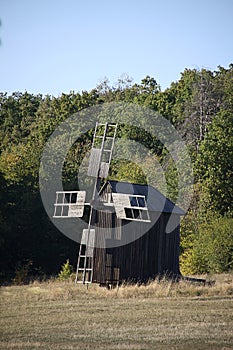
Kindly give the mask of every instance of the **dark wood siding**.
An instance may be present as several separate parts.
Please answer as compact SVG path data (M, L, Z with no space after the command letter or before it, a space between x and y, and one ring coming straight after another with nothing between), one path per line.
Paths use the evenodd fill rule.
M172 233L165 233L166 224L169 218L169 214L162 213L159 219L151 229L139 238L137 238L145 229L145 223L135 222L131 238L133 242L124 245L124 236L130 234L124 230L124 224L121 228L121 242L123 245L113 248L95 248L94 257L94 269L93 280L99 283L114 283L121 282L125 280L138 281L144 282L157 276L166 274L173 275L179 274L179 225ZM112 225L120 223L114 214L103 212L98 212L98 221L96 224L96 246L107 246L110 240L120 239L112 235L119 231L112 230ZM104 232L99 230L106 224ZM153 212L149 214L153 217ZM179 220L178 216L175 220Z
M118 219L114 213L103 211L98 211L95 216L96 234L96 246L106 247L104 248L95 248L94 253L94 259L93 282L108 284L113 284L120 283L124 281L145 282L159 275L161 276L165 274L172 275L179 275L179 246L180 242L179 233L179 229L180 215L173 215L173 219L177 224L176 229L170 233L166 233L166 226L171 214L167 213L162 213L150 212L150 216L155 224L150 229L148 223L140 222L131 222L132 228L130 232L126 227L127 221ZM108 248L110 241L117 240L118 246L114 248ZM110 191L108 187L102 194L105 199L106 193ZM127 244L126 238L132 242ZM147 233L142 235L143 231Z

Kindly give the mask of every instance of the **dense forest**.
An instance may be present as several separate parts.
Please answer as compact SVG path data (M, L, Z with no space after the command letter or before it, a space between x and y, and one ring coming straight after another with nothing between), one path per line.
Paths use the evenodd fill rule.
M233 203L233 63L228 68L218 67L218 71L189 69L185 69L178 81L162 92L154 77L146 76L138 85L126 76L112 86L107 79L90 91L72 92L55 97L31 94L27 92L0 93L0 181L1 185L0 202L0 277L2 281L10 281L20 282L32 277L41 278L57 274L62 264L68 259L75 266L78 251L77 243L64 236L51 223L42 205L39 189L39 170L40 158L45 144L51 134L59 124L69 116L86 108L107 102L129 102L150 108L169 120L181 134L188 147L194 170L194 193L189 210L181 225L181 269L183 274L207 273L228 271L233 268L233 220L232 215ZM175 200L174 167L168 161L166 151L160 143L123 126L120 129L121 136L142 142L148 147L164 169L171 199ZM69 152L64 167L64 182L69 190L73 188L79 164L91 143L91 131L84 140L79 140ZM146 180L142 169L131 164L113 162L110 176L116 179L142 183Z

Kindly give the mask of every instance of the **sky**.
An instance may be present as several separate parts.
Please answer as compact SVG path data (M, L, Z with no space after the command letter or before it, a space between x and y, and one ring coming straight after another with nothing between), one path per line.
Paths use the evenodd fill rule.
M121 76L127 75L132 78L134 82L139 83L147 75L154 77L163 90L169 87L171 82L179 80L181 72L186 68L195 69L207 68L213 70L217 70L218 65L227 68L233 61L233 0L117 0L113 1L97 0L0 0L0 18L1 22L0 33L0 92L6 92L10 94L15 91L46 94L57 96L71 91L80 92L84 90L89 91L94 88L107 77L113 86Z

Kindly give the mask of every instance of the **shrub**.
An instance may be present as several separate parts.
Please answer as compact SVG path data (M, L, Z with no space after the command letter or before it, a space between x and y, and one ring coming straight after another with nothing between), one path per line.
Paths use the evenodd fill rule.
M61 270L58 276L58 280L62 281L65 280L69 279L71 276L73 272L73 266L69 264L69 259L67 259L66 263L63 264L61 268Z
M32 262L31 260L28 261L23 264L24 265L19 264L16 269L15 271L15 275L13 279L13 283L16 285L21 285L29 283L30 277L29 278L31 270Z
M204 221L198 224L198 232L192 239L192 243L189 248L186 249L181 256L181 267L182 273L187 274L216 273L225 272L233 268L233 219L225 216L224 217L220 216L215 213L208 212Z

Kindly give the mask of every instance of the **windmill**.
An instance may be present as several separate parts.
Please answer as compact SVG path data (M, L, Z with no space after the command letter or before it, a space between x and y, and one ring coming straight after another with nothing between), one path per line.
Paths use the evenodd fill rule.
M95 127L87 175L94 178L94 186L92 196L90 203L85 202L86 198L86 191L62 191L56 192L56 200L54 206L54 218L72 218L76 217L81 218L84 214L84 207L87 206L90 208L87 228L83 229L79 250L75 283L92 284L94 261L94 251L96 236L96 230L92 228L95 224L95 217L97 208L100 203L99 194L104 181L106 184L113 152L117 129L117 124L109 123L97 123ZM116 217L122 220L138 221L145 222L150 222L150 218L145 195L122 193L111 193L111 199L106 199L105 202L101 201L101 211L105 207L111 206L115 211Z

